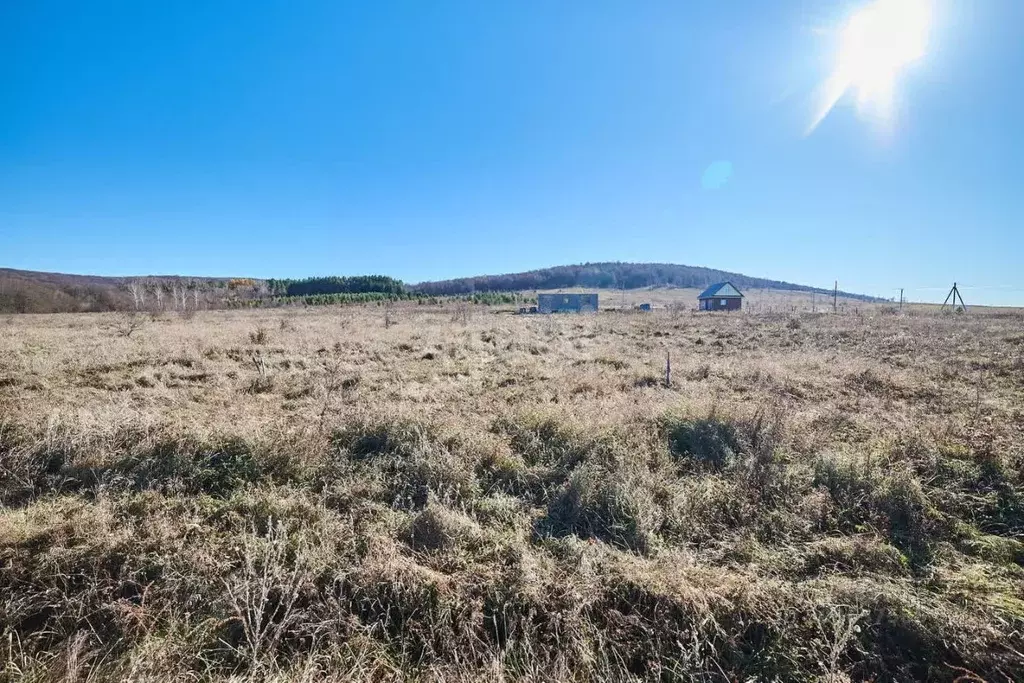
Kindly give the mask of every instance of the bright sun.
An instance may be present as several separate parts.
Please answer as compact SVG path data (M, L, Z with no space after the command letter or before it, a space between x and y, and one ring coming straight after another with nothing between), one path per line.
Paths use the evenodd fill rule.
M885 120L891 119L896 80L905 68L925 55L931 22L930 0L875 0L851 16L839 34L838 59L834 70L824 85L820 104L811 128L815 128L847 91L855 91L861 113L872 113Z

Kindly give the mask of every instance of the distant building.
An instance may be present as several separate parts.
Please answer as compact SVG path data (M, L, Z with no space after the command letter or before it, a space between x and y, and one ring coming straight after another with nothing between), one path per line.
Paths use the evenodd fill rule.
M732 311L741 309L743 295L730 281L711 285L698 296L700 310L709 311Z
M538 294L538 309L539 313L573 312L577 313L586 312L596 312L598 308L598 293L587 293L581 294L575 293L573 294Z

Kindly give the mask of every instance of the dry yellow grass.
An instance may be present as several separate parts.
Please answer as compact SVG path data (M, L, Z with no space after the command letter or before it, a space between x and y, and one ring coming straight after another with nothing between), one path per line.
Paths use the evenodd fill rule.
M833 295L816 294L798 291L765 289L748 289L743 291L744 297L743 306L745 312L756 314L783 314L831 312L833 304ZM668 308L686 311L697 309L697 297L703 291L699 289L668 287L653 287L649 288L621 290L599 290L600 306L602 310L634 309L642 303L649 303L655 308ZM891 304L864 301L839 295L836 299L836 310L843 313L871 312ZM571 288L558 290L539 290L543 292L593 292L593 289Z
M953 680L971 673L996 682L1024 677L1024 454L1024 317L1014 312L945 316L852 303L843 314L700 314L674 307L647 313L515 317L495 309L399 305L386 328L380 306L157 315L133 331L119 315L16 316L0 320L0 639L8 680L406 680L635 680ZM678 302L681 291L629 293L629 304ZM779 293L770 307L803 306ZM671 358L671 385L664 385L666 355Z

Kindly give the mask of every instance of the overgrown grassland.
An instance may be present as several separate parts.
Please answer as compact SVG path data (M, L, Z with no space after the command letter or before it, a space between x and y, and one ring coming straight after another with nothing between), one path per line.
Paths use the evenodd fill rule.
M854 316L705 315L686 313L512 316L479 306L210 312L132 322L113 315L19 316L0 320L0 681L392 680L1008 681L1024 679L1024 319L1017 315L895 315L879 307ZM664 386L665 355L672 357L672 385Z

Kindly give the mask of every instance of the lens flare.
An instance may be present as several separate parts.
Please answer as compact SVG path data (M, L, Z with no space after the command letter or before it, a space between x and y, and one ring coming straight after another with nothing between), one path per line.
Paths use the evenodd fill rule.
M903 70L926 55L932 16L929 0L876 0L852 14L839 34L835 68L822 86L820 93L820 100L808 132L813 131L848 91L855 94L859 112L863 114L871 114L885 121L892 120L894 96L896 83Z

